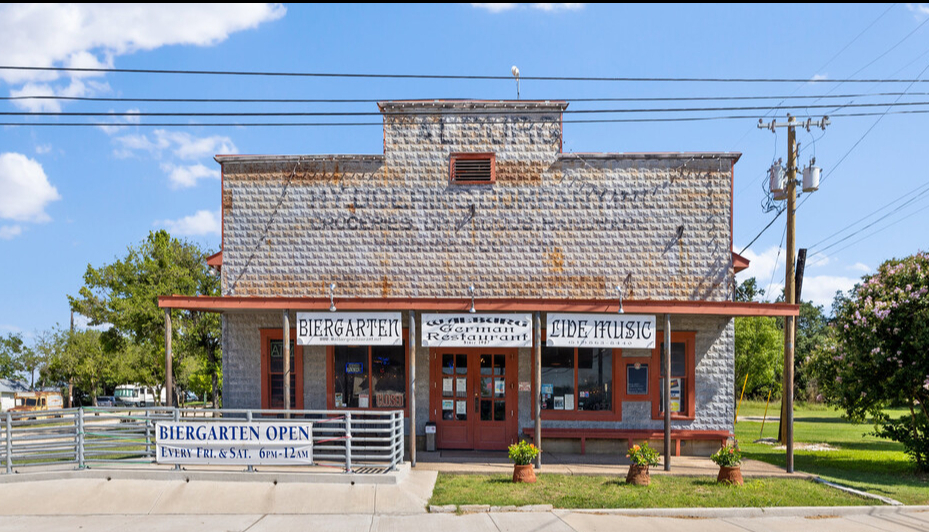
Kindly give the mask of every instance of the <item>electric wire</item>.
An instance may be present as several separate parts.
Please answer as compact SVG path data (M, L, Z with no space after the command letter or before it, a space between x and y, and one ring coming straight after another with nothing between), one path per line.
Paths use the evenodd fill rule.
M880 212L903 199L906 198L922 189L929 187L929 183L927 183L917 187L914 189L885 204L877 209L866 215L847 225L819 241L809 246L810 250L816 249L819 245L837 235Z
M264 98L152 98L130 97L84 97L49 95L20 95L18 96L0 96L0 101L46 100L63 101L141 103L328 103L338 104L375 103L410 100L409 98L345 99ZM898 96L904 94L910 96L929 96L929 92L900 93L896 92L878 92L873 93L806 95L734 96L672 97L578 98L556 98L530 101L603 102L646 102L669 101L732 101L806 99L849 98L859 98L885 96ZM420 98L415 101L445 101L450 102L459 101L464 102L476 100L473 98Z
M294 72L280 71L239 71L205 70L100 68L5 65L0 65L0 70L93 73L194 75L282 77L353 78L380 79L425 79L448 80L513 80L513 76L491 75L421 74L371 73ZM904 83L929 82L929 80L911 79L840 79L798 78L723 78L701 77L624 77L556 76L520 76L520 80L551 81L639 82L726 83Z
M201 117L333 117L390 116L432 116L436 112L432 110L414 110L410 111L325 111L273 112L150 112L146 111L104 112L79 111L75 112L51 111L0 111L0 116L74 117ZM770 110L771 106L735 106L731 107L694 107L627 109L579 109L556 111L563 114L599 114L716 112ZM929 101L909 102L899 102L900 96L896 102L852 103L840 105L816 105L802 106L806 109L827 108L853 108L929 106ZM480 114L491 115L554 115L556 110L517 109L482 109ZM442 115L474 115L474 110L447 109L442 111Z
M929 209L929 204L917 210L874 231L850 243L835 251L833 254L836 254L860 242L912 217L928 209ZM811 265L817 265L829 259L828 255L823 257Z

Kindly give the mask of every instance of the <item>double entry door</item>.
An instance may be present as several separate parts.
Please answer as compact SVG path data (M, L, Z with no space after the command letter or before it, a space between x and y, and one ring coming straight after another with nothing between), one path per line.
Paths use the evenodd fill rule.
M441 449L463 449L502 450L516 441L518 397L517 386L517 349L465 348L435 348L432 354L431 418L436 422L436 446Z

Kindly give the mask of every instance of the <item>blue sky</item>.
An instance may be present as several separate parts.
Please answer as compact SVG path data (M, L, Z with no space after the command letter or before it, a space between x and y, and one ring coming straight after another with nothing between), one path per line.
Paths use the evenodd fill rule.
M298 5L236 4L200 6L4 4L0 8L0 65L101 67L147 69L510 76L510 67L517 64L522 76L835 80L840 79L929 79L929 6L912 4L852 5L612 5L588 4ZM216 153L289 154L382 153L381 127L149 127L154 121L195 122L202 118L112 117L106 122L133 124L128 127L0 126L0 334L20 332L27 336L69 320L66 294L76 294L88 264L99 266L117 259L160 227L213 249L219 249L219 166L211 158ZM757 119L798 115L882 113L889 107L840 108L848 104L929 101L929 83L709 83L685 82L541 81L521 80L522 99L566 99L574 109L605 109L772 106L781 103L781 110L615 113L596 118L642 118L743 115L748 118L686 122L565 124L565 152L736 151L744 153L735 167L734 248L740 252L775 216L762 210L764 174L774 159L786 157L786 132L758 130ZM827 130L799 131L802 164L814 153L825 177L820 191L808 196L798 212L798 246L811 248L803 296L827 307L837 289L847 289L887 258L906 256L926 247L929 195L917 196L928 181L922 158L928 114L891 114L926 106L896 107L884 116L834 117ZM97 74L0 70L0 96L47 95L132 98L515 99L514 80L457 80L195 76L113 73ZM5 100L0 105L5 112L377 111L375 104L232 104ZM777 294L783 285L783 216L745 252L762 287ZM624 102L580 102L583 98L739 97L790 96L763 100ZM3 122L98 122L102 118L5 116ZM885 205L886 209L835 236L829 236ZM912 203L892 202L914 190ZM378 122L377 116L348 119ZM594 118L567 114L566 119Z

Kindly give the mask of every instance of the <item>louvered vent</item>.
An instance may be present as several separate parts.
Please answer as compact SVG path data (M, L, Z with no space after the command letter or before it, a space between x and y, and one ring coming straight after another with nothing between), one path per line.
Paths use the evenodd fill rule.
M495 180L495 158L494 154L480 153L482 154L453 154L451 157L451 179L452 183L463 184L492 184Z

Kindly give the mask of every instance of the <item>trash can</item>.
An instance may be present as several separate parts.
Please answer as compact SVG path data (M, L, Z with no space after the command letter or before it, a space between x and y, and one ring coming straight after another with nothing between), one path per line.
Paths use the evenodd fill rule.
M436 452L436 424L433 422L427 422L425 426L426 444L426 452Z

